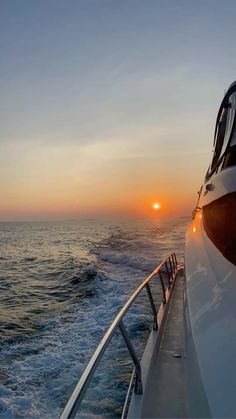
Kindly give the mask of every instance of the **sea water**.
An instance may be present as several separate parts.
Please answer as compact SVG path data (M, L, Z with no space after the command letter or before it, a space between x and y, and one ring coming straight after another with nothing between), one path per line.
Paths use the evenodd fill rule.
M59 416L77 381L104 333L119 310L136 288L145 278L170 252L175 251L179 261L183 260L184 237L189 218L181 218L167 221L150 220L128 221L110 221L84 220L76 221L0 223L0 337L0 418L53 418ZM133 366L126 347L121 337L117 331L95 375L79 413L84 417L119 417L122 407ZM153 319L145 290L125 317L124 321L139 356L141 356ZM157 305L161 300L161 291L158 281L153 281L152 287Z

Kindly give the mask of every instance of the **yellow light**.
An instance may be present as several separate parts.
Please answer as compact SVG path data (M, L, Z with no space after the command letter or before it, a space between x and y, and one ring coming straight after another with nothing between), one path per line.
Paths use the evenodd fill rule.
M154 209L157 210L161 207L160 206L158 203L154 203L153 206Z
M194 234L196 231L196 227L194 225L193 230Z

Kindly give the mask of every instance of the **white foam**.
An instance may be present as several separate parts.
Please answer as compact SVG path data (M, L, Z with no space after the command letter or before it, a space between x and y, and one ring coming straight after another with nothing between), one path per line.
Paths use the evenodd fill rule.
M144 278L173 247L177 242L177 232L170 243L168 236L170 227L165 231L164 226L159 234L155 225L145 224L136 227L132 225L97 225L93 222L82 225L76 223L71 227L61 227L57 237L54 224L53 255L58 255L58 261L65 254L72 258L66 264L60 262L58 266L68 269L68 277L79 274L76 264L76 259L81 260L89 279L84 283L85 289L87 285L96 292L91 296L74 300L59 313L53 312L48 319L39 319L41 329L15 341L14 345L3 343L0 355L0 364L4 365L7 375L0 387L0 417L5 419L17 417L32 418L57 418L74 386L90 357L108 326L126 300ZM126 391L119 383L116 373L121 374L122 380L127 379L128 371L132 369L127 352L121 340L115 335L112 349L106 357L106 362L95 380L89 403L85 402L83 412L88 418L109 416L108 409L112 411L111 415L119 416L119 406ZM125 320L127 325L135 336L147 317L152 321L152 316L145 292L140 299L140 306L135 305ZM49 260L45 265L52 269L54 260L50 253L50 247L47 252L40 243L42 251L41 260ZM61 279L64 288L67 284L62 270ZM42 241L45 233L40 231L40 240ZM21 266L20 274L28 273ZM44 272L42 270L40 280L42 284ZM80 287L79 280L74 290ZM68 244L63 248L64 239ZM56 274L51 281L56 281ZM60 246L60 255L57 246ZM51 232L49 236L51 242Z

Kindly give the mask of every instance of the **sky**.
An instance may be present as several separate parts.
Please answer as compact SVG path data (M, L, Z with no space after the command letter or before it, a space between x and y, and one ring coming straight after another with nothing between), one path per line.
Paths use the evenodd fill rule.
M159 202L158 216L177 216L190 214L196 202L197 194L211 160L214 127L217 112L225 90L236 77L235 28L236 1L200 0L32 0L0 0L0 221L104 217L142 217L154 215L152 203Z

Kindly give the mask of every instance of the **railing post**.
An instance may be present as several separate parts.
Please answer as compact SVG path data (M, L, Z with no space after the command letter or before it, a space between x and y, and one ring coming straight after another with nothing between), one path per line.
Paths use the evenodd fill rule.
M141 366L138 358L132 343L130 339L124 324L122 320L121 320L119 324L119 328L122 335L129 351L135 366L136 377L135 381L135 385L134 390L135 388L135 394L142 394L143 392L141 374Z
M173 264L174 272L175 275L176 269L175 262L174 255L173 253L171 256Z
M154 316L153 328L154 330L158 330L157 315L157 313L155 305L151 291L149 284L148 282L146 285L146 288L149 299Z
M171 271L171 283L173 280L174 272L173 267L171 261L171 257L170 255L168 259Z
M160 277L161 283L163 294L163 303L166 304L166 299L165 288L162 276L161 271L158 272Z
M168 266L166 262L165 263L165 267L167 272L168 278L168 284L170 289L171 283L171 279L170 281L171 277L171 274L170 274Z
M177 262L177 258L175 253L174 252L175 264L176 270L178 265Z

